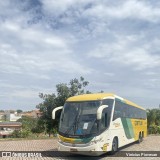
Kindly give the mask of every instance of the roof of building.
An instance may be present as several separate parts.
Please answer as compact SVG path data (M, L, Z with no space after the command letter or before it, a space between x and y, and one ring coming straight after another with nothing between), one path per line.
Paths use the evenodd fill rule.
M11 126L9 127L14 126L12 127L17 126L22 126L22 123L20 122L0 122L0 127L3 127L6 126L4 127Z

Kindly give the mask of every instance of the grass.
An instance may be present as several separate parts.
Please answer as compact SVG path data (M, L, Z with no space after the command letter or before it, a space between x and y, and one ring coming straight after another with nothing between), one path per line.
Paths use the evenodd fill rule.
M37 137L36 135L32 135L32 136L25 138L0 138L0 141L13 141L26 140L38 140L47 139L45 140L50 139L55 139L58 137L50 136L52 137L46 136L41 136Z

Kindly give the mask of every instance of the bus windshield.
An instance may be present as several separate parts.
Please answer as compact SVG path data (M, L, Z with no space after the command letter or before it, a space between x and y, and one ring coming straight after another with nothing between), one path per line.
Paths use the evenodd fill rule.
M61 114L59 128L59 132L65 134L65 135L78 136L84 136L97 133L98 131L98 124L96 116L97 114L97 110L100 105L102 105L102 101L87 101L83 102L66 102L64 106L63 110ZM107 123L109 123L108 121Z
M87 102L69 102L65 103L64 108L61 115L59 128L59 132L61 132L65 134L74 135L83 135L90 134L97 131L97 127L96 126L94 127L96 119L96 116L97 110L100 105L100 101L89 101Z

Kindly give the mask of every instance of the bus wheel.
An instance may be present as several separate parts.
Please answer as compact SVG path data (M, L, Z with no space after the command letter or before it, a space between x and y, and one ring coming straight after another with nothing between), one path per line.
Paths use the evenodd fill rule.
M139 136L138 143L141 143L143 140L143 138L141 133L139 133Z
M112 144L112 149L111 154L115 154L118 150L118 139L116 138L114 138Z

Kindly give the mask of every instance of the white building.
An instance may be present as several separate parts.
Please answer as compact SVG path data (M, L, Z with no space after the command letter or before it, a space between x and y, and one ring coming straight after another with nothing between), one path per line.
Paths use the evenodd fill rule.
M19 119L22 118L22 115L18 114L16 113L18 112L10 113L10 111L5 111L6 117L6 121L15 122Z

